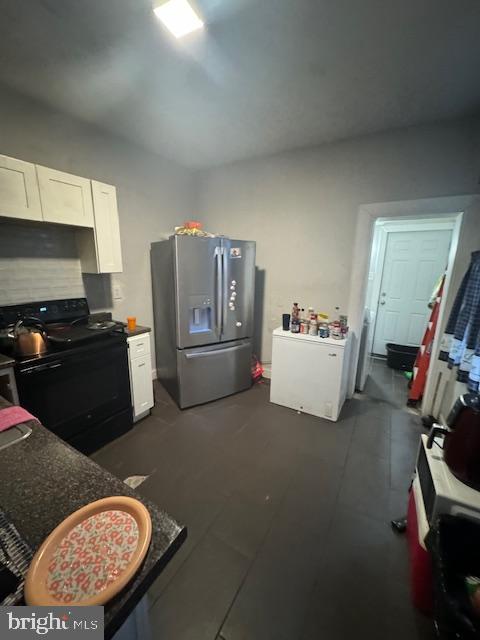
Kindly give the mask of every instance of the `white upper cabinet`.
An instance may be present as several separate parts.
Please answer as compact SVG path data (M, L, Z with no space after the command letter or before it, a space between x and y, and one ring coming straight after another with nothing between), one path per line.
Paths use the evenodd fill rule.
M98 273L105 273L120 272L123 270L122 263L119 222L116 193L116 189L114 186L91 180L94 208L95 231L97 251Z
M36 165L43 217L44 221L83 227L94 227L94 218L90 180L84 178L38 165Z
M114 186L95 181L91 181L94 210L94 229L78 229L76 234L78 250L83 273L113 273L123 271L118 213L116 195L116 190Z
M42 214L35 165L24 161L0 155L0 216L10 217L20 219L33 220L42 221Z
M76 233L79 256L82 266L82 271L86 273L114 273L123 271L116 192L114 186L5 156L0 154L0 217L4 217L61 224L77 227Z

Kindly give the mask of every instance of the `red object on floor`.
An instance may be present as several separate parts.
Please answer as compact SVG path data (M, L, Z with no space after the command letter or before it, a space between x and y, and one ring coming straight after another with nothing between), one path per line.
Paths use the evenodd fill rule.
M410 584L412 601L415 607L423 613L431 616L433 611L433 597L432 568L430 554L426 549L423 542L423 536L424 532L419 531L419 526L414 488L412 487L409 497L407 520L407 535L409 547L410 567Z
M432 347L438 321L439 310L442 297L445 280L444 274L438 292L425 333L414 364L412 383L409 390L408 399L408 403L414 403L418 401L422 398L430 362Z
M253 383L260 382L263 377L264 369L257 357L253 354L251 364L251 369L252 381Z

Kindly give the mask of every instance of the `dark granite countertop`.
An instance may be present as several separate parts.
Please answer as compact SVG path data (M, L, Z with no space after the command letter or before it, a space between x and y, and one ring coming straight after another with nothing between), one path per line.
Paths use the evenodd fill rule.
M146 326L139 325L138 324L134 330L129 330L128 327L125 327L125 331L128 337L131 337L151 332L151 328Z
M186 529L159 508L132 490L120 480L91 460L71 447L35 421L26 423L34 430L28 438L0 451L0 506L16 526L20 533L35 551L51 531L70 514L86 504L107 496L124 495L137 498L148 508L152 521L152 541L143 566L128 587L105 606L105 639L111 638L133 610L153 582L186 538ZM0 397L0 408L10 404Z
M0 354L0 370L5 368L12 367L14 366L15 362L15 360L11 357Z

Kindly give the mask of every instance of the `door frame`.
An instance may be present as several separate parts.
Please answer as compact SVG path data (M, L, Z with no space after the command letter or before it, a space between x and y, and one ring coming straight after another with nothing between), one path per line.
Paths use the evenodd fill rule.
M390 202L361 204L358 211L354 242L351 278L348 310L352 344L352 355L347 396L351 397L354 393L364 315L374 224L378 218L399 218L427 216L436 216L444 214L455 215L455 224L450 251L449 264L442 302L447 300L450 281L455 261L464 214L467 210L479 204L480 198L477 194L430 198ZM421 410L428 414L432 396L430 376L428 377ZM438 357L439 336L437 335L433 343L432 358ZM442 326L445 305L441 304L438 326Z
M378 310L381 288L384 272L387 247L390 234L405 232L436 231L452 231L450 247L453 241L453 234L456 222L454 213L451 220L442 221L441 219L435 220L430 217L404 220L396 219L380 219L375 222L372 244L372 256L376 247L375 265L370 264L369 275L371 290L369 303L370 319L370 331L367 340L367 351L369 356L373 354L373 346L375 339L375 332L377 328ZM375 269L372 276L370 272L373 265ZM443 217L450 217L448 213Z

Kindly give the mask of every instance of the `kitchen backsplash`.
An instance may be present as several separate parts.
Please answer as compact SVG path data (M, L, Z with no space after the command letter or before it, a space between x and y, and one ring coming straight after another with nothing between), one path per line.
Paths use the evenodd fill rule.
M84 296L85 292L80 263L77 254L74 229L52 225L39 225L11 223L7 221L0 221L0 305L6 305L34 301Z

